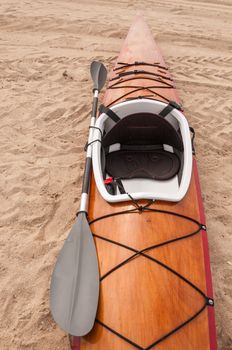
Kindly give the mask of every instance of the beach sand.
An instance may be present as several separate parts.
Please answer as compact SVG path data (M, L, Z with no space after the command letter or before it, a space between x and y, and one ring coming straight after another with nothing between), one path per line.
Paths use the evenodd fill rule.
M231 187L232 111L231 105L232 85L232 29L231 25L232 9L230 0L195 1L187 0L94 1L50 0L0 0L0 81L1 85L0 104L0 184L1 188L0 225L0 350L69 349L69 338L52 320L48 302L50 278L57 256L74 221L79 202L84 161L83 147L87 136L92 97L92 85L89 75L89 67L92 60L102 60L109 70L117 56L124 38L137 11L142 10L175 80L189 121L196 131L196 146L198 163L208 227L209 241L216 306L215 305L219 350L232 350L232 244Z

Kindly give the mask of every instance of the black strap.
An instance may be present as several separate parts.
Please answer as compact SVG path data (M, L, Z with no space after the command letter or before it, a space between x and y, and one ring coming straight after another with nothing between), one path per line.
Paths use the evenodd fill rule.
M116 113L111 110L111 109L107 107L102 104L101 104L99 108L100 113L104 113L108 115L115 123L119 122L121 120Z
M101 162L102 172L103 178L105 181L106 177L106 156L104 147L101 147Z
M116 178L118 179L115 179L115 181L118 187L119 191L121 194L125 194L126 192L122 182L120 178Z
M169 104L158 114L163 117L164 117L168 115L173 109L182 110L180 105L178 104L174 101L169 101Z
M189 128L191 133L192 133L191 141L192 145L192 154L195 155L196 154L194 142L195 136L195 132L194 128L190 126Z

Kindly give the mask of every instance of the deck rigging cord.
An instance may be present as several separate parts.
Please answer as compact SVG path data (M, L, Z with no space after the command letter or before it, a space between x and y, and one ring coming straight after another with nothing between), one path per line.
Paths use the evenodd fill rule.
M156 68L162 69L166 71L168 70L168 68L164 66L160 65L160 63L159 62L149 63L140 61L136 61L133 63L118 62L116 63L120 66L115 68L112 70L115 71L128 67L137 66L143 65L144 66L158 67Z
M186 283L202 296L203 302L201 308L185 321L177 326L173 329L156 340L147 347L143 347L136 343L132 340L121 334L100 320L96 319L97 323L105 328L112 333L136 348L140 350L149 350L157 345L176 332L195 319L199 315L200 315L207 306L214 306L214 302L213 299L208 297L204 292L188 279L161 261L145 253L149 251L165 245L173 243L180 240L187 239L203 231L206 231L206 226L195 219L181 214L165 210L150 208L154 201L150 201L146 204L142 206L129 194L128 194L132 201L135 207L131 209L121 211L101 216L89 221L90 226L91 225L98 221L111 217L126 214L136 214L145 212L156 213L161 213L165 215L172 215L187 220L196 224L198 228L194 231L186 234L145 248L141 250L138 250L122 243L102 236L93 232L93 236L97 239L103 240L126 249L133 253L130 257L118 264L101 276L100 281L101 282L108 276L134 259L140 256L144 257L152 261L176 276Z
M167 70L157 62L153 64L148 63L144 62L135 62L131 64L121 62L117 62L120 66L115 68L114 71L125 68L133 66L142 65L156 67L165 70L162 74L152 72L143 70L125 71L119 72L116 77L113 78L109 81L113 83L107 89L117 89L121 88L130 89L134 89L126 93L113 101L107 105L108 107L116 103L120 100L127 97L132 94L141 91L145 90L154 95L160 98L166 102L170 102L167 98L161 94L160 94L153 90L158 88L161 89L170 89L174 88L173 84L170 82L174 81L169 77L165 75ZM141 79L145 80L149 80L160 83L159 87L154 85L147 86L133 85L126 85L127 81L137 80ZM150 94L149 96L141 96L141 98L148 98L153 99ZM122 78L127 76L133 76L126 79ZM144 75L141 77L140 75Z
M162 74L152 72L143 70L134 70L130 71L125 71L118 73L116 77L110 79L110 81L114 81L120 79L121 77L133 75L142 74L154 76L165 80L173 81L173 79Z

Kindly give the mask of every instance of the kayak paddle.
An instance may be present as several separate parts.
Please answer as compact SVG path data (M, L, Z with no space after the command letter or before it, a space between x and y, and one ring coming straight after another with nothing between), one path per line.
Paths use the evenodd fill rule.
M70 334L76 336L82 336L90 332L94 324L97 310L99 294L99 273L98 260L94 241L87 217L91 166L91 145L87 150L80 205L80 209L73 227L70 232L59 255L52 275L50 291L50 303L52 315L54 319L61 328ZM93 135L93 127L95 124L98 100L98 94L104 85L107 74L106 68L99 62L94 61L91 65L90 70L92 79L94 84L93 93L94 93L90 126L88 140L89 145Z

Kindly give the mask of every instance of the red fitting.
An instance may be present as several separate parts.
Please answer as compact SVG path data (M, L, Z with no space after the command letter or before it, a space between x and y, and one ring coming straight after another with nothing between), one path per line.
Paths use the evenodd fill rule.
M113 178L114 177L110 177L104 180L104 184L109 184L113 182L114 181Z

